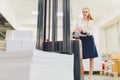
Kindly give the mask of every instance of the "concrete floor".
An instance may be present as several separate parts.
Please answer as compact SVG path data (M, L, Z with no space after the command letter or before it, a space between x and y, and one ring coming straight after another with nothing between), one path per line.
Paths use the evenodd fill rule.
M118 77L109 76L105 75L93 75L93 80L120 80L120 76ZM88 75L85 75L84 78L84 80L88 80Z

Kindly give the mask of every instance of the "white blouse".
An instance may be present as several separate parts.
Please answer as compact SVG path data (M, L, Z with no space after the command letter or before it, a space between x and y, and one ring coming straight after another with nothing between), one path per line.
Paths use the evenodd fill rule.
M91 20L87 22L83 21L82 18L78 20L75 25L75 30L80 30L81 29L86 32L91 34L89 35L92 35L94 32L94 24L92 20Z

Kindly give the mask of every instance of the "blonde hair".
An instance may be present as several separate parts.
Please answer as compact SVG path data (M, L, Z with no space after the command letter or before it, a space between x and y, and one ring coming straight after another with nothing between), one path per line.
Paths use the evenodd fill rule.
M85 7L81 10L84 11L82 10L87 9L89 11L89 15L87 16L88 20L93 20L93 17L91 16L90 9L87 7Z

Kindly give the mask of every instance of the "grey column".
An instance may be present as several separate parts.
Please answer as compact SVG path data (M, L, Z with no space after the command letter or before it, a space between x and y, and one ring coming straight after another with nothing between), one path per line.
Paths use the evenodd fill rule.
M71 54L71 46L70 33L70 0L63 0L63 52L65 52Z
M46 40L46 28L47 26L46 27L47 22L47 18L46 20L47 16L47 0L44 0L44 43Z
M53 9L52 13L53 11L52 16L52 51L55 51L55 43L57 39L57 16L58 4L58 0L53 0Z
M51 22L51 0L49 0L49 12L48 19L49 17L48 22L48 38L50 41L50 34Z
M37 24L38 22L37 27L37 41L36 45L37 49L43 50L43 46L45 45L43 45L46 40L46 21L47 7L47 0L39 0L38 7L38 20Z
M44 7L43 3L44 5L44 0L39 0L38 5L38 16L37 29L37 42L36 40L37 44L36 42L36 48L42 50L43 48L44 34L43 20L43 13L44 15L43 10L43 5Z

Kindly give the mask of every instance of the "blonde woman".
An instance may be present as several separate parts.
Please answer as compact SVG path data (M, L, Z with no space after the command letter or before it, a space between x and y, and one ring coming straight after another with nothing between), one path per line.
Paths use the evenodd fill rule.
M79 31L79 33L83 35L84 36L81 36L79 37L82 42L82 47L83 55L83 59L89 59L90 61L90 67L89 76L89 80L92 80L93 71L94 67L94 58L97 57L98 57L98 55L95 43L93 33L94 35L93 31L94 33L94 27L95 27L93 23L93 19L90 12L89 8L85 7L82 9L82 13L83 17L81 18L80 19L77 23L75 28L74 33L75 33Z

